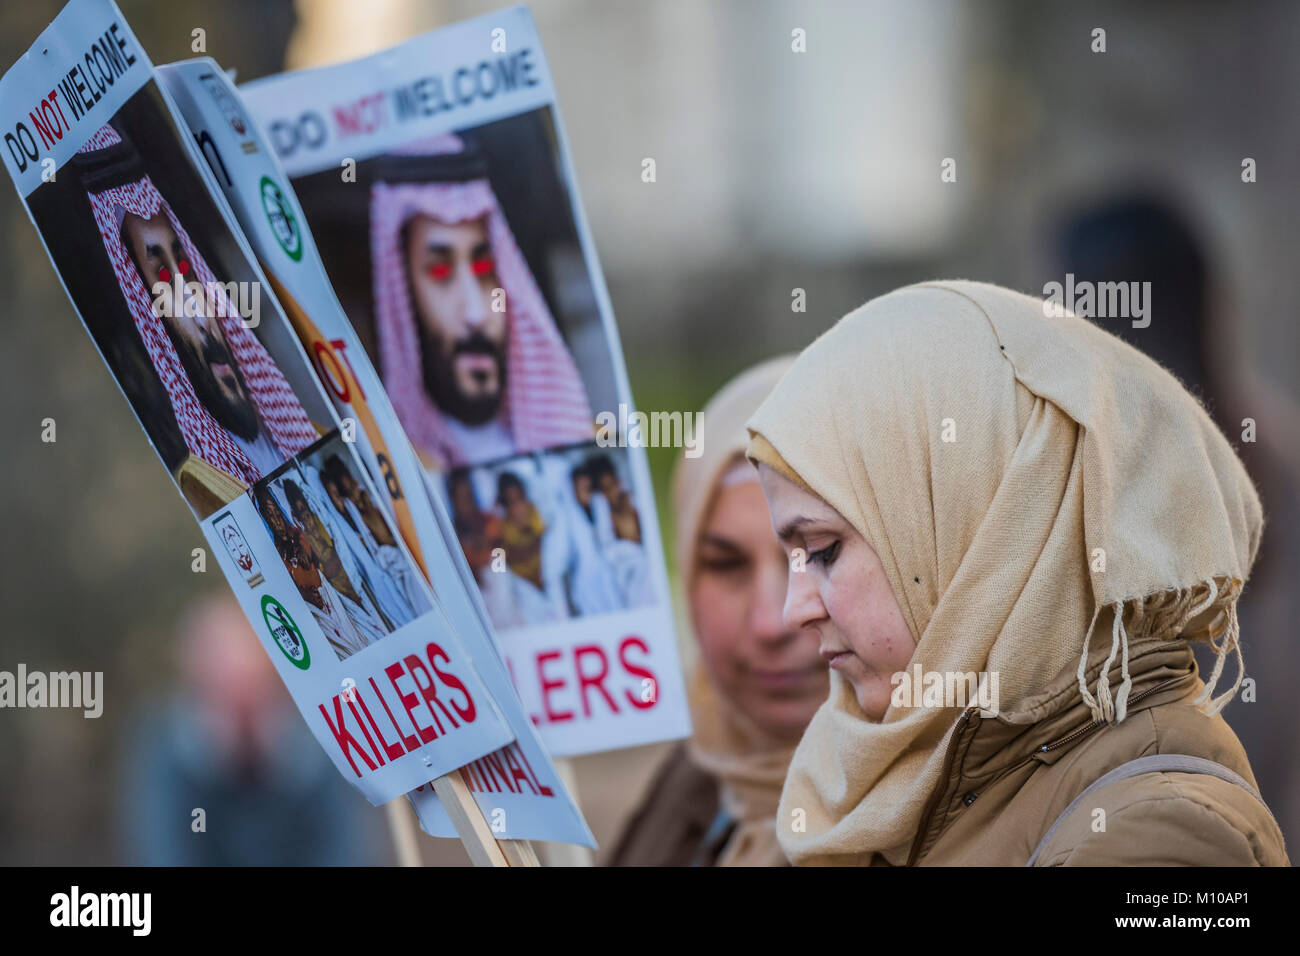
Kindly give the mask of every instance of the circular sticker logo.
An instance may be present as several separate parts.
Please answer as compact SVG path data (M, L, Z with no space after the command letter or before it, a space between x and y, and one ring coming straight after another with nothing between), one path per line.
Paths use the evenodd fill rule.
M261 193L264 210L274 235L285 252L295 261L300 261L303 251L302 233L286 199L280 189L270 178L263 176L260 181Z
M300 669L305 670L310 667L310 654L302 633L284 606L274 596L266 595L261 598L261 608L271 635L290 662Z

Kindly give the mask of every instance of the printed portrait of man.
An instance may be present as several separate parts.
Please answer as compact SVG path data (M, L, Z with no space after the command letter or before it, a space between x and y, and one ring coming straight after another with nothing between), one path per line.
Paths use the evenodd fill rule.
M171 404L179 430L190 453L175 472L184 494L201 517L241 494L256 481L317 440L320 434L274 361L250 329L167 202L144 171L137 152L111 126L105 125L82 147L74 161L110 261L137 330ZM155 296L159 282L168 290Z
M455 135L445 134L379 161L371 196L371 235L376 333L383 379L401 422L428 467L442 471L592 439L595 419L578 369L506 221L487 178L486 166Z

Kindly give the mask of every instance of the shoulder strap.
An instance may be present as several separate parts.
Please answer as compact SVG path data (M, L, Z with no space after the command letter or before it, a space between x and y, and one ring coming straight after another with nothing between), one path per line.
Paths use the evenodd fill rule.
M1214 776L1238 786L1251 794L1269 813L1268 808L1260 794L1240 775L1219 763L1204 758L1178 754L1153 754L1131 760L1113 769L1092 783L1075 798L1056 819L1037 845L1025 866L1034 866L1039 855L1048 844L1059 827L1086 796L1107 785L1142 774L1161 772L1196 773Z

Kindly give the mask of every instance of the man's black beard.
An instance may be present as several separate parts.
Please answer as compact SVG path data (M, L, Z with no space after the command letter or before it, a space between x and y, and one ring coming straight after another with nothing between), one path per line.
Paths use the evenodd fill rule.
M502 350L479 330L456 342L448 355L443 345L427 329L424 322L417 317L416 324L419 333L423 379L425 390L441 410L469 426L483 425L493 419L499 411L506 387L506 370ZM464 395L456 384L454 372L455 357L462 354L481 354L491 356L497 365L498 389L495 395L472 398Z
M249 394L238 363L226 348L213 338L205 339L202 362L196 359L192 350L172 337L173 344L198 399L221 427L249 444L256 440L261 426L256 411L251 402L232 399L223 391L212 370L212 364L226 364L231 368L243 393Z

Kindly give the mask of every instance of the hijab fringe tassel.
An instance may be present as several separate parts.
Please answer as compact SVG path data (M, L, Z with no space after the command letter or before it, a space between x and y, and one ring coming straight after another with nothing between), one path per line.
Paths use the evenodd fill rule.
M1103 723L1121 723L1127 715L1127 701L1132 685L1129 664L1130 632L1135 639L1162 635L1179 636L1190 621L1216 604L1227 623L1216 641L1212 622L1208 641L1217 653L1215 665L1204 689L1193 703L1207 716L1216 716L1235 695L1244 677L1244 660L1241 654L1237 604L1241 583L1234 581L1222 590L1213 578L1203 584L1187 589L1170 589L1139 599L1098 606L1086 632L1077 672L1080 693L1096 721ZM1090 644L1102 607L1110 607L1113 612L1111 648L1098 677L1095 697L1087 687L1086 673ZM1237 673L1231 688L1216 697L1212 697L1221 677L1229 652L1236 653ZM1121 682L1113 695L1108 674L1117 656L1120 660ZM1130 620L1125 624L1125 604L1130 604Z

